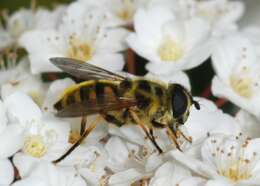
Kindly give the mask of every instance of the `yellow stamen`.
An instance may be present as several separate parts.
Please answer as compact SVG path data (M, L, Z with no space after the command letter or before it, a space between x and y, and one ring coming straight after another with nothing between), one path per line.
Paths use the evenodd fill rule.
M240 165L244 163L244 164L246 163L245 160L238 160L238 161L233 164L233 165L228 168L229 169L219 171L219 174L228 178L234 182L241 181L239 180L244 180L248 179L252 176L249 171L247 171L241 170L241 169Z
M47 150L42 137L39 135L32 135L30 136L25 139L24 146L24 152L32 156L33 157L39 158L43 156L47 151Z
M253 93L251 86L252 82L252 80L250 78L246 77L240 77L236 75L231 75L230 80L230 85L233 89L236 92L241 96L245 98L249 98L252 97Z
M183 55L183 50L179 43L171 39L165 39L164 41L158 49L159 57L160 55L161 60L166 61L176 61L182 57Z
M134 13L133 15L133 10L129 9L124 9L119 11L118 11L116 15L121 19L127 21L128 20L132 20Z
M86 42L86 43L81 42L73 37L72 37L69 44L70 44L70 46L67 52L67 57L68 57L84 61L87 61L91 59L93 55L93 49L90 44Z
M123 3L123 7L118 11L116 13L117 16L121 19L125 21L127 21L132 20L134 13L134 8L133 1L129 0L123 0L122 3Z

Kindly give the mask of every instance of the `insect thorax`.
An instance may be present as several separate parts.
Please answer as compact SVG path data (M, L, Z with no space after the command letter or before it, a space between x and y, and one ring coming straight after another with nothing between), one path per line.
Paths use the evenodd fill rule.
M167 99L168 99L167 90L167 85L162 84L158 82L152 81L145 79L138 79L134 80L128 80L121 82L120 86L120 92L122 96L129 97L134 97L138 102L139 103L136 109L136 111L140 118L149 125L153 125L152 120L154 120L162 122L161 124L168 124L171 119L171 115L169 115L169 109ZM157 127L159 126L155 126L153 127Z

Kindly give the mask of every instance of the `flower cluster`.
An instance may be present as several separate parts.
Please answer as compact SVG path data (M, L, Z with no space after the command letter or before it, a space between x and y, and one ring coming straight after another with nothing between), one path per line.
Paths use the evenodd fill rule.
M3 12L0 21L0 185L7 186L129 186L147 185L152 186L204 186L255 186L260 185L260 66L260 29L253 24L242 28L238 23L246 11L243 1L218 0L77 0L70 4L57 6L51 10L43 8L22 9L10 14ZM154 137L164 153L159 153L140 127L129 123L119 127L101 118L99 114L87 116L87 127L98 120L97 126L71 154L57 164L52 162L64 154L83 135L80 131L81 118L60 118L55 115L54 105L64 90L78 82L70 77L56 78L62 72L48 60L53 57L63 57L72 58L101 67L110 71L123 74L127 53L141 57L147 62L145 68L147 72L145 78L167 83L178 83L190 90L196 86L190 82L186 72L204 63L211 63L214 70L211 89L214 96L227 100L236 105L239 110L235 116L225 113L210 100L202 97L193 98L201 105L199 111L192 106L188 119L179 129L186 135L192 137L192 144L179 135L177 140L182 152L173 144L165 129L154 129ZM43 81L43 74L47 74L52 81ZM136 59L135 66L142 66Z

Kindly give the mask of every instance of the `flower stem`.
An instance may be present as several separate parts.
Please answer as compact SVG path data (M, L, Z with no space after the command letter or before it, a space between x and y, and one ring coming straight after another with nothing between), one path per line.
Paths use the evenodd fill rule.
M216 105L220 108L224 106L228 101L225 99L220 98L218 99L217 99L215 103L216 103Z
M135 55L133 50L129 48L127 51L127 71L132 74L135 74L136 73L135 64Z

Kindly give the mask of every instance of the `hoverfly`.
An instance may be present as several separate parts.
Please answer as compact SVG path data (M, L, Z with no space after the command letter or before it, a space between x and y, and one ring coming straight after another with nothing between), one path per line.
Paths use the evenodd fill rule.
M118 126L130 123L134 123L140 126L143 130L148 138L161 154L163 151L156 142L153 132L153 128L166 128L168 136L172 139L178 149L181 150L177 140L178 136L183 136L187 141L191 142L191 138L185 136L178 128L180 125L184 124L188 117L190 109L193 104L197 109L201 109L199 103L194 101L190 93L182 86L178 84L167 84L139 77L133 78L128 78L85 62L74 59L57 57L49 60L59 68L75 77L86 81L84 81L66 89L58 102L54 106L57 111L57 117L83 117L92 114L98 113L102 115L104 119ZM53 163L57 163L63 159L73 151L95 127L97 123L95 123L87 129L82 127L80 139L62 156ZM85 119L82 119L82 126L84 126Z

